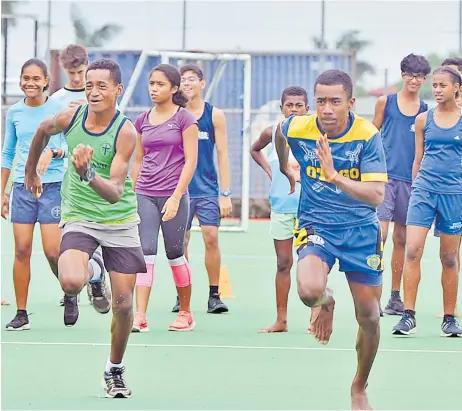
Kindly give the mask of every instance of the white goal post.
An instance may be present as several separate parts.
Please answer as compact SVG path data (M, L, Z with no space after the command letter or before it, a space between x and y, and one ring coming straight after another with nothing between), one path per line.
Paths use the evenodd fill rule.
M218 105L216 106L223 110L226 116L227 111L234 114L242 112L242 122L240 130L242 136L241 153L242 157L241 168L242 175L240 191L241 207L239 222L233 225L227 224L221 224L220 231L244 232L248 231L249 221L250 195L250 145L251 141L250 134L251 110L251 56L247 54L237 54L227 53L221 54L188 52L144 50L141 53L122 98L120 104L120 112L133 111L129 104L142 73L146 69L145 65L150 57L159 57L159 63L174 64L179 60L183 62L219 61L218 67L214 70L213 77L207 84L204 99L208 100L220 82L229 62L238 61L242 62L242 95L241 93L242 107L237 109L233 108L229 110ZM228 133L228 141L237 137ZM199 230L198 226L193 226L192 230ZM232 160L230 151L230 168Z

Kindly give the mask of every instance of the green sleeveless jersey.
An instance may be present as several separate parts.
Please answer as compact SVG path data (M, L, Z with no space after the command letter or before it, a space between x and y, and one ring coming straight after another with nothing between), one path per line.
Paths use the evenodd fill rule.
M115 153L116 140L119 132L127 118L118 111L105 131L97 134L87 131L85 127L88 111L88 104L79 107L68 129L64 132L68 146L69 164L64 176L61 190L62 202L61 213L63 222L70 221L86 221L107 224L122 224L138 218L136 196L130 176L126 179L123 193L120 201L114 204L109 203L98 194L86 183L81 181L71 161L72 152L77 145L81 144L90 146L94 149L91 165L99 176L106 179L110 179L110 169Z

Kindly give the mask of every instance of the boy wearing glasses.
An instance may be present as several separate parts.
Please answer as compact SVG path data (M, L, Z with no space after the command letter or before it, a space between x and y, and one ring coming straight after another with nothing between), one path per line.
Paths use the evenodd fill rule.
M383 245L386 241L390 222L394 222L393 239L393 250L391 259L392 277L392 285L391 296L384 310L387 315L402 315L404 308L400 295L401 282L405 255L406 233L406 217L410 197L412 178L412 168L415 152L415 136L414 125L416 117L421 113L427 111L428 105L419 98L419 91L431 69L429 62L424 56L410 54L401 61L401 74L403 81L403 85L400 91L394 94L381 96L376 103L373 123L381 132L386 158L388 174L388 182L385 188L385 199L378 208L378 215L382 229Z

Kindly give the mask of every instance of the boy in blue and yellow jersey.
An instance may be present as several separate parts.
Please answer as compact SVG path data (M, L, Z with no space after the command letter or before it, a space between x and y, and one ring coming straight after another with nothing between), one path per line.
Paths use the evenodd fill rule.
M277 258L276 287L277 318L275 323L268 327L262 328L259 333L288 332L287 321L287 305L291 282L290 272L293 264L293 240L301 189L301 185L297 184L296 191L289 196L289 183L279 169L279 162L275 147L275 133L277 124L266 128L252 146L250 152L252 157L266 172L271 180L270 193L269 197L271 206L270 225L270 234L274 241L274 245ZM286 119L292 115L306 116L309 110L307 92L303 87L291 86L284 90L281 97L281 111ZM271 143L271 149L267 160L261 151ZM293 159L290 165L299 173L300 165Z
M366 391L367 381L378 347L380 338L379 325L380 319L379 304L382 288L382 238L376 208L383 200L387 177L385 155L378 130L372 123L353 114L352 82L348 74L339 70L327 70L316 79L314 92L315 96L316 114L308 117L291 117L279 125L276 136L276 147L280 163L280 170L290 180L292 192L295 186L294 174L288 167L288 156L289 146L301 167L301 198L298 212L299 222L296 244L298 248L297 279L299 296L304 304L313 308L310 331L318 341L325 344L329 341L332 330L333 314L335 302L331 290L326 288L327 278L335 260L339 260L340 271L345 272L353 298L359 327L357 343L358 367L351 388L351 409L370 409Z
M406 238L406 216L410 199L412 176L412 168L415 152L415 134L414 125L417 115L428 110L427 104L419 98L419 91L431 69L430 64L424 56L410 54L403 59L400 64L403 87L398 93L382 96L377 100L373 122L376 127L380 130L386 156L389 180L385 188L385 198L383 202L378 208L378 214L382 229L384 245L388 236L389 224L393 221L393 249L391 259L392 276L391 295L384 311L387 315L402 315L404 308L400 295L401 283L404 261Z

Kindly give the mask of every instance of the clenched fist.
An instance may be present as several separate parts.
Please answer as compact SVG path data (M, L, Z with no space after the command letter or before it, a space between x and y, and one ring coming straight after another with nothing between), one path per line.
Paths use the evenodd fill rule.
M90 168L90 165L93 154L93 148L87 145L79 144L73 151L71 157L72 162L77 172L80 177L84 177L86 173Z

